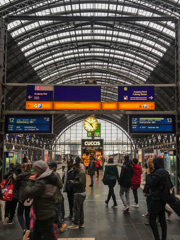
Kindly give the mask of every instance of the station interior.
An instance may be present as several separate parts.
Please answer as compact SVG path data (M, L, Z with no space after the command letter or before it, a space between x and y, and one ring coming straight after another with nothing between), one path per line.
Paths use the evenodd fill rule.
M106 166L111 158L117 167L119 176L124 163L124 157L128 155L131 162L136 157L142 169L142 173L146 171L145 167L149 158L161 158L173 184L176 198L180 199L180 0L93 0L0 0L0 157L0 184L4 177L11 169L12 164L23 164L23 159L27 158L32 167L36 161L43 160L48 165L54 161L57 165L57 171L62 179L67 169L67 161L71 159L76 163L76 157L80 158L86 169L86 198L84 202L85 227L77 230L66 229L63 233L57 232L59 240L148 240L155 239L152 231L146 220L141 216L147 212L146 201L143 191L145 183L142 179L138 190L139 198L139 208L131 208L129 214L124 214L123 210L124 206L120 198L120 187L117 182L114 190L117 200L117 208L113 209L105 204L109 189L102 181ZM22 240L22 230L19 224L16 210L12 225L3 225L6 201L0 200L0 240ZM171 218L167 220L167 239L161 240L180 240L180 218L167 203L166 209L173 212ZM88 187L92 184L88 171L91 158L99 161L99 177L94 176L94 187ZM69 214L68 196L63 191L65 217ZM134 204L133 191L130 190L130 205ZM64 221L68 227L72 221Z

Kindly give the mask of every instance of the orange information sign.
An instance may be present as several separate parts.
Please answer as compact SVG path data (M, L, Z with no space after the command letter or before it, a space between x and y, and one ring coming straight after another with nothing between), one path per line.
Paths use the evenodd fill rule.
M102 102L102 110L117 110L117 102Z
M54 110L101 110L101 102L54 102Z
M155 102L119 102L118 105L119 110L155 110Z
M35 101L27 101L26 104L26 109L29 110L52 110L53 108L53 102L45 102L41 101L43 102Z

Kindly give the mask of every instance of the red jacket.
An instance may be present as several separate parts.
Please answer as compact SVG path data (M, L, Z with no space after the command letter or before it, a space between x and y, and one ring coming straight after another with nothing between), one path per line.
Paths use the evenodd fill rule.
M100 166L100 161L98 159L96 162L96 168L99 168Z
M140 185L141 183L141 178L142 170L140 165L138 164L134 164L133 162L132 166L133 168L133 172L132 185Z

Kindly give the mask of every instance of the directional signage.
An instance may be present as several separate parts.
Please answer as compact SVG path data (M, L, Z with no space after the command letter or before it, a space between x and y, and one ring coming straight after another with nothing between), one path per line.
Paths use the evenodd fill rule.
M173 115L157 115L153 116L139 115L130 115L129 118L129 132L133 134L146 133L144 134L159 133L175 133L175 116Z
M53 108L53 86L43 85L40 86L36 85L28 85L27 88L26 105L26 109L29 110L52 110Z
M123 87L119 86L118 89L118 101L121 102L138 102L143 101L141 102L149 101L147 102L154 101L154 87L150 86L129 86Z
M53 101L53 86L47 86L47 85L45 86L41 85L43 86L32 85L28 85L27 88L27 94L26 101Z
M29 116L25 115L8 115L6 116L5 127L5 133L34 133L32 134L39 133L52 133L52 115L33 115Z
M119 102L118 105L119 110L155 110L155 103L153 102Z

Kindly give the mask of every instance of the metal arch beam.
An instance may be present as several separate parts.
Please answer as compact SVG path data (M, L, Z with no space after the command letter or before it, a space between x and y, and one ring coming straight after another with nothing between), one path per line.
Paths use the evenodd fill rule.
M23 52L24 54L34 49L35 48L37 48L44 45L46 46L48 44L53 43L53 42L58 40L59 41L63 39L64 40L71 38L77 38L79 36L83 37L82 36L81 34L76 34L70 35L70 34L65 36L59 37L58 36L54 39L51 39L42 43L40 43L35 46L30 47L24 51ZM146 47L152 48L163 54L164 54L164 51L163 51L157 47L146 42L143 42L143 45L148 46ZM99 33L100 34L94 34L94 36L101 36L105 37L107 36L112 37L112 35L106 34L107 35L103 34ZM142 41L141 41L137 39L131 39L131 42L138 43L138 44L142 44ZM91 37L91 33L86 33L88 34L83 34L84 37L88 36L89 37ZM123 36L119 37L122 39L129 40L129 38ZM86 40L92 41L91 40L91 39L90 38ZM120 42L119 44L123 43L124 42ZM139 45L138 49L141 48ZM111 43L112 45L112 41L110 41ZM132 45L134 46L133 43ZM97 39L96 41L98 41ZM116 42L117 44L117 41Z
M76 46L76 41L69 42L64 44L62 44L62 48L58 45L60 44L55 45L50 48L51 50L58 48L58 47L63 50L63 49L66 51L70 49L82 48L83 47L88 46L86 47L91 46L93 45L107 48L115 50L123 51L127 51L131 53L131 55L133 51L138 51L144 55L142 56L147 56L147 55L158 60L156 61L159 61L159 56L153 53L149 53L147 50L143 49L138 49L136 46L128 44L123 43L119 44L116 42L112 41L107 41L105 42L101 40L97 41L94 41L93 44L89 40L85 40L83 41L79 41L80 45ZM38 56L44 54L42 53L47 53L47 51L49 48L46 48L38 52L36 52L26 57L30 60ZM108 44L105 44L106 43Z
M39 16L30 16L25 14L19 15L7 15L9 16L5 17L5 20L7 23L18 20L35 21L59 21L68 22L85 21L94 22L98 21L113 22L122 22L141 21L149 21L153 22L164 21L168 21L175 22L176 18L168 15L166 15L158 17L141 17L137 16L131 17L112 17L106 16L100 17L92 16L94 17L78 16L61 16L57 15Z
M39 34L46 34L46 36L56 35L61 33L62 32L67 32L78 29L83 27L83 29L90 29L90 23L88 22L80 23L73 26L69 23L61 22L56 22L52 24L51 22L41 26L33 28L14 37L15 40L19 42L23 41L23 43L19 45L21 47L26 46L28 41L29 42L36 41L41 39L41 35ZM133 33L134 35L141 36L146 33L147 33L147 28L143 25L142 24L127 22L129 23L121 23L121 25L115 26L112 24L108 24L108 22L95 22L94 27L98 29L101 29L97 27L100 26L103 30L102 26L106 27L108 29L114 29L114 31L130 33L134 32ZM151 27L148 28L148 34L151 36L145 35L144 37L149 40L154 41L160 42L163 44L162 45L166 46L166 44L156 38L156 39L153 37L159 37L157 36L161 35L161 39L170 42L174 39L170 36ZM22 26L18 27L18 26L9 31L11 33L21 28L22 28ZM167 26L165 27L172 31L175 30L170 27ZM34 22L28 22L27 24L23 24L23 26L33 23ZM165 25L159 23L161 27ZM28 40L27 35L27 33L29 38Z
M121 60L121 61L117 59L110 59L106 57L102 59L92 57L94 58L90 59L92 58L88 58L84 61L99 61L103 62L119 64L120 65L127 69L129 72L130 70L136 74L138 69L141 72L139 73L138 71L138 75L145 79L145 81L147 77L148 77L151 72L152 71L148 70L147 71L143 69L143 66L141 67L138 65L134 63L127 60ZM56 62L56 66L53 65L55 64L48 64L50 65L46 66L46 70L48 70L49 69L52 74L53 72L53 70L59 67L61 67L64 62L65 61L59 61L61 62ZM37 72L41 78L43 78L47 76L46 74L49 74L48 71L37 71ZM61 76L62 79L75 73L73 72ZM78 59L73 59L72 57L71 61L65 64L70 64L72 60L77 62L80 60ZM117 73L113 73L113 75L118 75ZM136 79L142 82L142 80ZM130 65L131 69L128 68ZM93 70L93 68L89 68L92 70ZM110 72L108 71L106 70L106 72Z
M91 56L93 52L93 54L96 53L101 53L108 54L110 55L111 53L103 51L105 50L103 49L92 50L90 51L85 49L83 52L78 52L75 54L85 54L87 57L89 53ZM150 60L147 64L146 61L143 59L144 60L138 59L138 62L141 63L146 66L146 65L152 68L155 67L156 67L157 63L151 64L153 63L149 64ZM117 53L114 53L114 56L119 56L119 58L118 59L122 60L123 58L124 57L129 58L135 60L132 57L128 56L124 56L124 54L118 53L118 50ZM54 61L59 58L61 57L65 57L64 58L69 56L70 55L69 53L67 54L68 53L63 53L62 56L58 56L56 57L51 53L52 58ZM39 64L34 64L30 63L32 64L34 68L39 67L37 66L42 65L42 62L39 62ZM44 57L43 65L44 64L45 64L51 60ZM73 53L73 51L71 55L75 55ZM134 57L137 55L133 55ZM102 56L103 58L103 55L99 55ZM133 60L132 64L134 62ZM112 58L111 56L110 58ZM46 66L48 66L47 64ZM146 68L145 66L144 68ZM39 69L41 69L40 67ZM75 56L74 57L75 59Z

